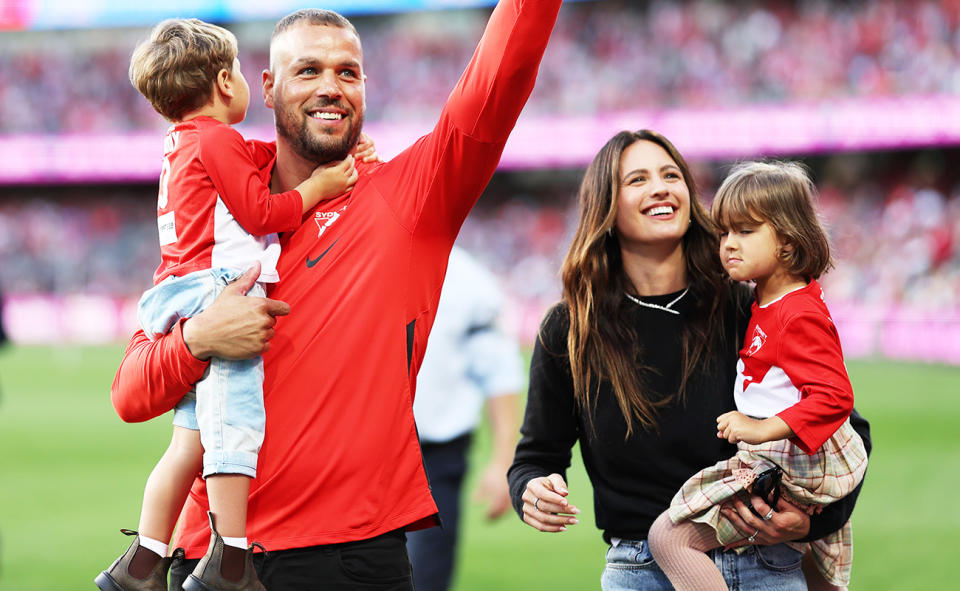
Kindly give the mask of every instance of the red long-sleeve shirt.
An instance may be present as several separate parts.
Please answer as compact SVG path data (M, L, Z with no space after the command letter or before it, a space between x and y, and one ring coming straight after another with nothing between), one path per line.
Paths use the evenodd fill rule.
M276 261L280 251L276 233L295 229L300 223L303 205L300 193L296 190L272 195L257 166L262 154L254 153L239 133L228 125L210 117L202 116L172 125L165 136L165 150L158 205L159 230L162 260L154 276L155 284L172 274L180 276L197 271L221 267L245 270L255 261L261 262L261 282L277 282Z
M462 222L494 172L506 140L534 84L538 66L562 1L558 0L502 0L495 9L477 51L446 104L435 129L388 163L363 168L351 194L321 203L294 232L284 235L278 269L283 279L269 295L290 303L293 313L279 319L270 350L264 355L266 432L248 508L248 537L274 550L367 539L398 527L428 525L436 510L423 469L412 409L416 375L434 316L449 252ZM203 373L205 364L193 358L184 345L180 327L152 344L140 333L134 335L114 382L111 398L118 413L126 421L143 421L169 410ZM183 512L175 544L185 547L189 557L202 556L208 541L205 488L198 479ZM265 179L272 168L272 161L261 168Z
M852 386L846 371L839 337L823 299L822 290L815 280L808 285L764 306L753 304L745 341L738 364L738 374L734 392L738 410L748 415L758 417L780 416L796 435L792 441L807 453L815 453L851 414L854 400Z

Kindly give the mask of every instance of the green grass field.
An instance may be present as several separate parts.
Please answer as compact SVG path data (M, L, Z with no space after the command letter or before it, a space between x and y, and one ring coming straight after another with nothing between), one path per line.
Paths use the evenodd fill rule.
M0 350L0 591L50 591L93 589L92 578L125 548L128 540L117 532L120 527L136 527L143 482L168 441L170 426L167 417L140 425L125 425L112 413L108 390L123 348L117 347L25 347ZM957 558L960 509L952 495L960 486L960 437L956 436L960 412L960 368L862 361L849 363L858 399L857 408L871 420L875 447L865 487L854 517L856 545L852 590L903 589L936 590L957 587L950 562ZM512 514L492 524L484 520L481 507L471 505L466 516L456 590L571 590L598 589L605 547L593 523L591 489L580 464L569 475L572 498L585 512L579 525L562 534L541 534L524 525ZM483 455L487 440L482 432L473 453Z

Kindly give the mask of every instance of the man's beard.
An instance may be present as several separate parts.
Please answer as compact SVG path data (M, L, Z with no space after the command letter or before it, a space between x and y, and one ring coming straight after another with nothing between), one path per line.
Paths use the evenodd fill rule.
M278 136L284 138L300 157L317 165L343 160L356 145L362 128L363 120L362 114L356 115L354 120L348 122L346 133L339 137L320 133L312 133L308 127L309 116L301 111L283 108L275 111L276 117L276 128ZM343 107L337 101L327 101L323 106L332 106ZM302 118L298 123L297 119L298 113Z

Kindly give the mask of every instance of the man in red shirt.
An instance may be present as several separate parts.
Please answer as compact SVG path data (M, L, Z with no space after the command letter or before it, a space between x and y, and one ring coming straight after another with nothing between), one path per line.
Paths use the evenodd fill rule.
M273 300L240 296L254 275L249 272L200 315L179 324L171 333L152 343L139 331L133 338L113 384L112 401L124 421L145 421L169 410L203 374L209 356L235 358L264 353L266 429L248 505L248 537L265 545L271 556L256 560L261 580L270 591L297 590L323 585L327 589L413 589L403 531L434 525L437 511L423 469L412 408L416 377L436 309L449 253L462 222L494 172L508 136L534 84L538 67L562 0L501 0L495 9L476 53L450 96L433 131L387 163L358 164L359 178L352 191L317 204L296 230L281 236L282 252L277 268L283 280L270 293ZM360 39L349 21L329 11L303 10L280 20L271 41L270 70L263 75L263 99L275 112L277 143L252 146L273 193L297 186L318 164L343 160L358 139L366 106ZM208 543L204 481L197 479L182 515L175 541L191 560L203 555ZM191 561L173 567L172 590L194 567Z

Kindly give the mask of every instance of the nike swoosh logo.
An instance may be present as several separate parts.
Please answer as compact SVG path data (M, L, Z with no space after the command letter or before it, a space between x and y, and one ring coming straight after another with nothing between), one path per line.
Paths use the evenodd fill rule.
M314 266L329 252L339 239L338 237L334 242L323 251L319 256L312 260L308 255L306 258L306 267L311 268Z

